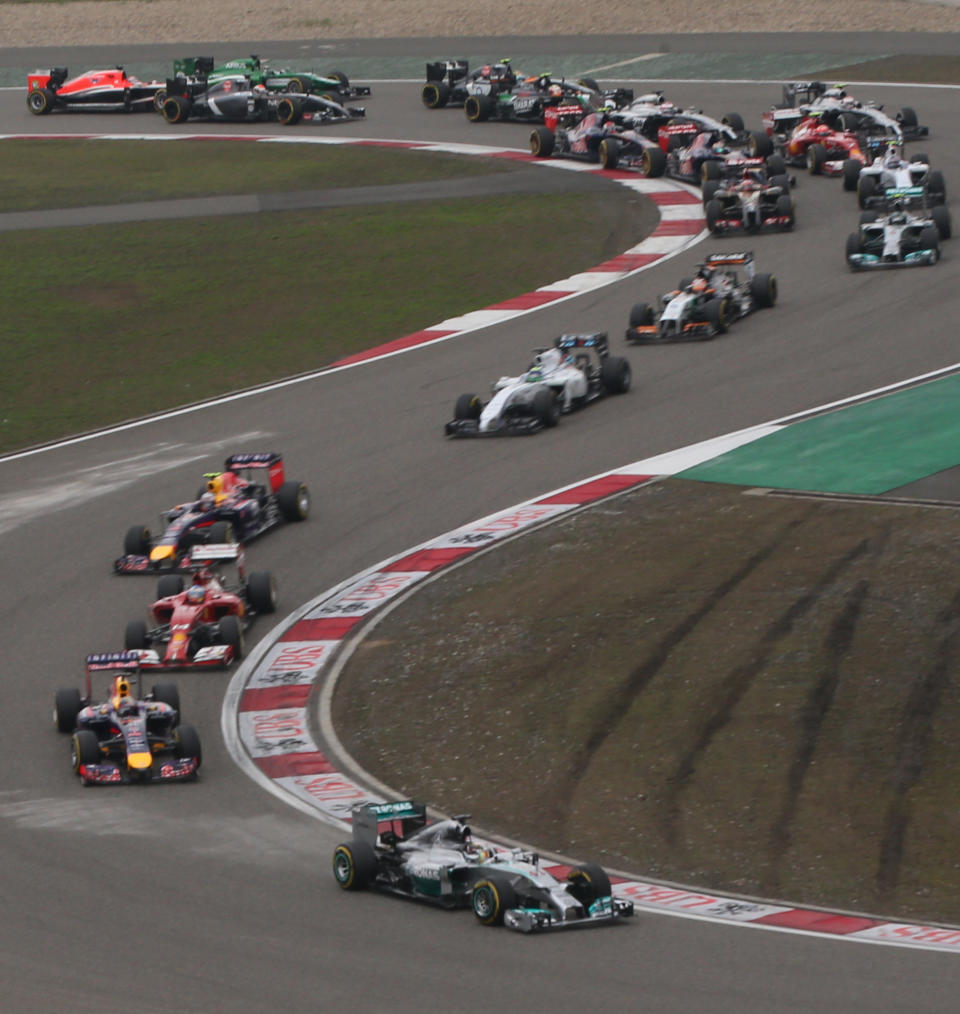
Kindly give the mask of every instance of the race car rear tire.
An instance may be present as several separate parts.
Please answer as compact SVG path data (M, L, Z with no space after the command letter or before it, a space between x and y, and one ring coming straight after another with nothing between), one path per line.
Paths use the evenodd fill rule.
M151 695L153 700L167 705L177 711L178 715L178 723L181 709L180 697L177 684L169 682L155 684L151 689Z
M745 126L744 121L740 113L728 113L724 115L721 122L727 125L734 131L739 133L745 130Z
M718 223L722 215L723 207L720 201L715 199L711 199L706 203L704 208L706 224L711 233L717 234L722 231L718 227Z
M576 83L581 86L589 90L596 92L600 92L601 90L598 81L591 77L584 77L578 79Z
M652 305L645 303L638 303L633 306L630 312L629 319L629 327L634 328L642 326L651 326L654 322L654 311Z
M927 185L927 191L930 203L941 205L945 203L946 199L946 189L944 177L942 171L932 171L928 174Z
M217 643L233 647L235 660L242 659L244 651L244 641L242 628L238 617L231 615L220 618L217 627Z
M950 214L948 208L943 205L936 205L930 209L930 217L933 221L940 239L949 239L952 234L952 226Z
M620 151L620 143L614 138L608 137L601 140L599 147L599 155L601 164L604 169L611 170L616 169L619 163Z
M545 126L539 125L534 127L530 135L529 142L531 154L535 157L542 158L547 158L553 153L555 146L555 136L553 132Z
M276 583L271 573L267 572L252 572L248 577L246 589L246 598L253 610L259 614L271 614L276 611L277 597Z
M133 620L128 622L125 629L124 642L124 646L126 650L142 650L148 648L147 631L147 627L145 622L141 620Z
M793 200L789 194L784 194L777 198L776 205L776 213L778 217L789 219L784 228L792 228L795 223Z
M716 193L720 188L720 181L716 180L707 180L702 183L701 198L704 206L713 199Z
M856 192L862 165L858 160L852 158L844 160L843 167L843 187L846 192Z
M334 70L327 74L326 76L338 82L342 89L349 89L350 83L348 75L344 72L340 70Z
M667 156L660 147L648 147L643 149L641 159L643 175L649 178L656 178L664 175L667 163Z
M191 725L186 723L177 727L174 733L175 752L178 758L196 758L198 769L202 763L202 748L200 738L195 728Z
M627 359L622 357L608 356L600 363L600 380L609 394L622 394L627 392L631 386L632 376L630 365Z
M65 688L57 690L55 695L54 722L59 732L68 733L75 731L77 717L83 705L80 693L76 688Z
M775 305L778 294L778 288L775 276L768 273L757 273L751 281L751 294L757 307L762 308L769 308Z
M716 297L705 303L699 316L711 325L711 333L703 335L706 339L718 334L725 334L729 329L729 323L727 313L727 305L724 299Z
M780 186L788 194L790 190L790 177L784 173L771 176L769 181L772 186Z
M505 877L491 875L487 878L480 880L474 885L471 895L471 906L478 921L487 926L502 925L506 911L517 906L517 895L512 885Z
M471 95L466 98L464 105L464 110L466 118L471 122L484 122L489 120L495 106L495 99L487 95Z
M443 81L429 81L421 88L421 99L424 106L430 109L444 108L448 104L451 92L449 85Z
M174 96L168 96L161 107L161 113L165 121L172 124L184 122L188 119L192 104L190 99L183 96L176 95Z
M597 864L581 864L571 869L566 878L571 892L587 910L596 901L601 898L610 897L612 892L609 878L605 870Z
M870 200L876 195L877 189L876 179L872 176L861 175L858 180L857 188L858 202L861 208L867 207Z
M913 152L910 157L910 164L924 164L929 165L929 155L925 152Z
M532 415L546 428L553 428L559 423L559 408L557 398L552 391L546 388L542 388L534 394L531 405Z
M71 759L74 772L79 775L81 765L90 765L99 763L102 757L97 736L91 730L83 729L75 731L71 746Z
M360 890L372 883L377 871L377 858L373 847L367 842L355 840L337 846L333 854L333 874L339 886L344 890Z
M903 107L900 112L898 119L901 127L911 128L918 126L918 118L915 110L911 107Z
M852 113L840 113L837 124L839 129L843 131L856 131L859 121L859 117Z
M286 86L283 90L290 93L297 94L303 94L310 90L302 78L294 76L290 78Z
M719 159L709 159L701 162L700 175L701 182L708 180L716 180L720 179L722 172Z
M207 544L231 544L237 542L232 524L226 521L219 521L210 525L205 534L203 541Z
M770 136L762 131L751 132L750 145L750 149L756 158L767 158L773 154L773 142Z
M277 504L281 513L287 522L300 522L307 518L310 508L310 496L308 488L304 483L296 481L289 481L283 483L277 493Z
M939 236L936 228L930 226L922 229L919 236L919 242L918 247L923 250L928 249L935 250L939 260Z
M302 102L293 98L285 97L277 102L276 111L277 120L283 125L288 126L296 125L302 118L303 112Z
M846 245L846 256L848 264L852 270L858 270L858 265L850 259L855 255L859 255L862 251L861 250L860 238L858 233L852 233L847 236Z
M159 599L174 596L180 594L184 589L184 580L182 575L176 574L169 574L159 577L157 585L157 598Z
M29 111L35 115L44 115L49 113L54 105L55 99L54 93L50 90L45 88L31 90L27 96L27 104Z
M151 543L151 538L150 531L145 527L141 525L131 526L127 531L124 538L124 555L133 555L144 556L149 554Z
M480 418L483 407L483 403L477 395L470 393L460 395L457 399L455 404L454 415L454 420L475 420Z
M822 144L814 143L807 148L806 157L807 167L810 173L814 175L821 174L823 165L827 160L827 150Z
M785 161L781 155L777 154L772 154L766 157L766 172L770 178L782 175L786 175L787 169Z

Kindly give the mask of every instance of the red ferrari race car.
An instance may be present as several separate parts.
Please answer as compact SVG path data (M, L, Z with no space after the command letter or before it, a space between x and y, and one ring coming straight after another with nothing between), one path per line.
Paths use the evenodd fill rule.
M84 785L195 779L202 760L201 742L193 726L180 722L179 692L174 684L156 684L146 696L141 696L139 659L135 653L115 652L88 655L86 661L86 696L74 688L59 689L55 695L54 723L61 733L72 733L72 765ZM110 689L106 700L99 703L93 700L92 677L95 672L111 676Z
M128 75L120 66L105 70L88 70L78 77L67 80L68 69L63 67L36 71L28 76L27 108L35 115L43 115L56 110L98 112L151 112L160 110L166 97L166 86L164 81L143 82Z
M146 527L139 524L128 529L124 541L124 555L114 562L115 571L122 574L131 574L190 569L190 552L194 546L209 543L247 542L281 523L304 521L309 513L310 497L307 487L300 481L286 481L282 454L275 452L236 453L226 459L223 472L205 473L206 484L197 492L195 500L180 504L162 513L165 531L155 539Z
M165 574L158 581L158 599L151 608L151 626L142 620L129 621L125 633L125 648L136 653L142 669L225 668L243 656L243 636L257 615L274 613L276 606L276 588L274 580L268 572L246 572L242 548L235 544L197 546L190 557L194 571L190 585L185 590L183 576L176 574ZM236 563L238 581L229 586L218 572L218 566L229 562Z

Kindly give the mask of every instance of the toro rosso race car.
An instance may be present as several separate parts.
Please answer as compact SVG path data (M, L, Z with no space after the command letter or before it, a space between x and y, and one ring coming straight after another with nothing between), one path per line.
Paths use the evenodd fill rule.
M445 434L454 437L510 435L525 435L556 426L561 413L567 413L609 394L621 394L630 389L631 371L627 359L610 355L605 331L585 334L565 334L556 338L552 347L535 349L533 361L527 371L518 376L503 376L493 384L491 400L485 404L476 394L463 394L455 402L454 419L445 424Z
M200 740L193 726L180 722L179 692L174 684L157 684L144 696L140 696L140 675L139 658L135 653L115 652L88 655L86 661L86 695L74 688L60 689L55 696L54 721L59 732L72 733L71 750L73 769L84 785L195 779L202 760ZM93 699L91 676L95 673L111 677L109 695L101 703Z
M150 610L151 624L138 620L129 621L125 633L125 648L137 652L142 669L225 668L244 655L243 636L257 615L274 613L276 606L276 584L268 572L246 573L242 548L236 544L196 546L191 554L192 579L187 588L180 574L164 574L158 581L157 598ZM229 562L236 563L238 581L231 585L220 575L218 567Z
M120 66L111 69L86 71L79 76L67 81L68 69L63 67L35 71L28 76L27 108L35 115L44 115L54 111L121 112L147 112L160 110L165 96L165 83L161 81L143 82L127 74Z
M854 271L885 268L922 266L936 264L940 257L940 235L936 221L932 218L912 214L903 208L896 208L882 217L870 211L863 212L858 232L849 235L846 244L846 258L849 268ZM946 208L938 207L930 210L944 213Z
M710 339L726 332L732 322L746 316L758 308L773 307L777 297L777 283L774 276L755 272L753 252L713 253L699 266L695 277L682 279L677 288L663 294L659 318L649 303L637 303L631 310L626 338L629 343L652 343ZM742 280L736 270L743 266L745 276Z
M320 94L338 103L368 96L372 93L369 86L352 86L346 74L341 71L333 71L328 75L322 75L310 70L298 70L274 67L255 54L249 57L228 61L220 66L214 66L213 57L186 58L174 62L174 76L203 77L210 85L226 78L245 77L254 85L262 85L270 91L298 94L307 93Z
M411 801L360 804L352 810L353 839L336 847L333 856L333 876L343 890L357 890L370 887L409 898L427 901L449 909L471 907L479 923L490 926L499 925L525 933L609 924L633 915L633 901L613 896L608 876L602 868L591 863L571 868L565 880L559 880L543 866L537 853L517 848L505 850L474 841L465 815L428 824L425 806Z
M160 109L167 123L179 123L194 119L211 121L246 122L275 121L287 126L303 122L321 124L350 121L365 116L365 108L360 106L345 106L320 94L271 92L263 84L252 84L248 78L239 75L222 79L211 84L204 79L196 79L180 76L167 81L165 98Z
M213 543L247 542L281 523L304 521L309 513L310 497L306 484L296 481L286 481L282 455L275 452L235 453L227 458L222 472L205 473L206 485L198 491L196 500L172 507L161 515L165 528L161 535L154 538L146 527L139 524L128 529L124 541L124 555L115 561L114 570L123 575L190 568L190 552L194 546Z

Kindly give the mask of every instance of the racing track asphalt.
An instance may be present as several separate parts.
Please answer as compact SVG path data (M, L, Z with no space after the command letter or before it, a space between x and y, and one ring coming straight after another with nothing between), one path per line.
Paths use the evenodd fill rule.
M69 770L66 745L49 725L52 690L78 680L84 653L117 646L124 622L147 605L153 582L111 577L108 567L127 524L151 520L229 450L275 447L286 453L290 475L311 483L315 511L309 523L272 533L250 550L251 564L277 573L285 610L366 567L459 524L600 471L956 362L953 322L959 310L954 250L937 269L850 276L842 265L843 240L856 215L836 181L801 179L796 234L753 240L759 266L781 279L778 309L740 323L725 339L704 345L627 350L637 380L633 391L531 440L448 443L439 434L457 392L480 388L546 338L565 330L609 329L616 341L632 302L673 286L694 258L663 262L642 275L494 328L299 385L0 464L0 548L8 577L0 591L4 630L0 838L6 883L0 959L4 1011L79 1011L296 1011L547 1010L569 1014L589 1005L665 1012L820 1011L945 1013L955 1011L960 971L953 957L646 916L616 929L527 940L483 929L469 918L370 894L346 895L333 885L328 859L339 834L261 792L232 765L217 734L226 673L179 677L185 709L205 740L203 779L194 785L111 791L82 790ZM345 127L357 136L416 137L523 146L525 130L507 125L470 126L458 112L427 113L410 86L380 85L366 122ZM19 94L0 93L0 132L33 129L82 132L92 125L72 118L27 121ZM771 100L770 86L713 85L711 108L741 111L753 121ZM954 95L933 89L911 92L911 102L934 127L952 122ZM949 179L959 179L960 145L942 128L924 145ZM703 86L675 85L672 99L703 104ZM144 129L133 117L105 128L126 133Z

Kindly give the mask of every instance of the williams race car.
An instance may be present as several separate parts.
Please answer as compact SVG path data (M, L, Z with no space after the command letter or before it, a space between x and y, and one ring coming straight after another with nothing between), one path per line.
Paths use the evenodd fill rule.
M352 86L346 74L341 71L333 71L328 75L322 75L310 70L299 70L273 67L255 54L249 57L228 61L220 66L214 66L213 57L188 58L174 62L174 76L203 77L210 85L226 78L234 78L239 75L246 77L253 85L263 85L270 91L290 93L313 93L323 95L339 103L371 95L370 86Z
M695 277L682 279L677 288L663 295L659 317L655 318L654 308L648 303L637 303L631 310L626 338L629 343L652 343L710 339L727 331L731 323L761 308L774 306L777 296L777 283L774 276L755 272L753 252L713 253L699 266ZM737 271L738 266L744 268L745 277L741 280Z
M503 376L493 384L491 400L485 404L476 394L463 394L455 402L454 419L445 424L445 434L454 437L516 435L527 435L557 425L560 414L570 412L608 394L623 394L630 388L631 372L627 359L609 355L606 332L585 334L565 334L556 338L552 347L534 349L534 358L528 370L519 376Z
M46 70L37 70L28 76L27 108L35 115L44 115L54 111L123 112L147 112L160 110L166 95L166 85L163 81L143 82L127 74L122 67L103 70L88 70L78 77L67 81L68 69L63 67Z
M940 257L940 234L934 218L913 214L902 208L896 208L887 215L879 216L874 212L863 212L858 232L849 235L846 244L846 261L852 271L886 268L923 266L936 264ZM931 212L945 212L946 208L936 207Z
M182 75L167 81L165 98L160 111L167 123L179 123L194 119L211 121L244 122L275 121L287 126L303 122L321 124L350 121L365 116L365 109L360 106L345 106L320 94L271 92L263 84L253 84L244 76L226 77L210 85L204 78L189 78Z
M269 572L246 572L242 548L236 544L196 546L191 553L192 579L186 590L180 574L165 574L159 578L156 600L150 610L151 626L142 620L129 621L125 633L125 649L137 652L142 669L226 668L244 655L243 635L258 614L272 614L276 608L276 585ZM229 585L219 572L219 566L231 562L237 566L237 581Z
M297 481L286 481L282 455L275 452L233 454L226 459L223 472L206 473L206 486L198 491L196 500L177 505L160 515L166 529L155 539L146 527L139 524L128 529L124 541L124 555L115 561L114 570L123 575L190 568L190 550L197 545L237 541L247 542L279 524L306 520L310 506L310 496L306 485Z
M338 885L346 891L372 887L405 897L428 901L448 909L470 907L482 925L502 925L525 933L608 924L633 915L633 902L613 895L609 878L601 867L591 864L573 867L562 882L545 869L536 853L517 848L502 850L474 841L465 815L428 824L425 807L411 801L367 803L354 807L352 814L353 840L338 845L333 854L333 873Z
M193 726L180 722L179 692L174 684L156 684L146 696L140 696L140 667L136 653L115 652L89 655L86 660L86 695L74 688L60 689L55 695L54 722L60 733L72 733L72 765L84 785L195 779L202 760L200 740ZM104 702L93 701L92 678L93 673L108 675L111 679L109 695Z

